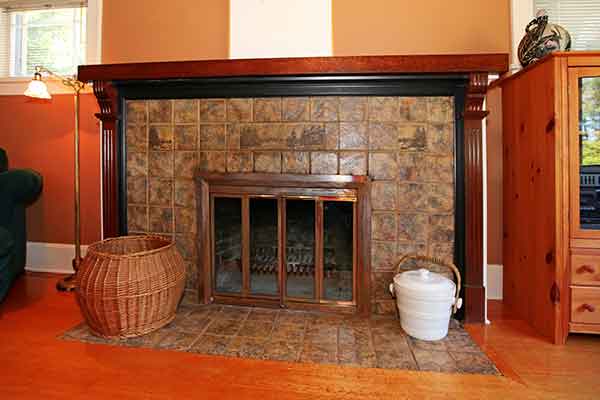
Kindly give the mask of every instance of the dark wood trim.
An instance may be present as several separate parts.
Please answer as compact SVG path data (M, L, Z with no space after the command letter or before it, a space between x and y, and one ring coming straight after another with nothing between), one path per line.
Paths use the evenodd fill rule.
M200 288L199 300L205 304L211 302L215 299L233 304L256 304L258 298L262 303L274 303L285 307L298 303L308 303L298 307L328 310L334 310L338 307L346 308L362 315L368 315L371 309L370 300L370 191L368 176L263 174L257 173L231 174L198 172L196 176L198 200L198 242L199 260L198 265ZM256 193L251 190L249 194L247 189L260 188L263 194L280 196L287 188L295 190L303 187L306 195L312 195L316 189L317 193L328 187L333 190L338 189L343 197L350 188L357 192L358 210L357 220L361 221L360 226L352 228L358 233L355 241L356 245L355 276L360 278L355 293L354 304L347 302L326 301L322 299L322 287L318 276L323 277L323 259L322 255L323 235L323 200L314 198L315 210L315 278L315 299L292 299L286 296L284 263L286 246L285 239L285 204L283 197L278 198L278 214L280 253L279 264L282 269L280 275L280 297L269 297L252 295L248 290L249 267L248 263L249 251L249 222L248 197ZM241 293L229 295L213 293L212 270L212 228L213 224L211 212L213 196L219 195L223 192L222 185L238 190L230 190L225 195L243 198L242 210L244 245L243 255L244 271L244 285ZM331 195L336 193L328 193L327 201Z
M466 229L465 246L465 263L464 292L466 308L465 313L465 322L485 323L485 289L483 279L484 274L483 255L483 149L482 137L483 121L488 112L482 110L488 83L488 73L474 73L470 76L465 105L464 118L464 143L465 207L465 225Z
M341 74L394 74L461 73L487 71L500 74L508 71L508 54L504 53L490 54L415 55L363 56L288 58L187 61L85 65L78 67L78 79L84 82L102 80L114 81L125 80L143 80L188 79L207 77L233 77Z

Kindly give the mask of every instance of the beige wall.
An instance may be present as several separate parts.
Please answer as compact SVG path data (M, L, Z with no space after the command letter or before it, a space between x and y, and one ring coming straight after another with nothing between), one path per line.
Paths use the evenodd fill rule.
M228 57L229 32L229 0L178 0L165 2L161 0L104 0L103 7L102 63L156 61L191 60L200 59L222 59Z
M333 46L335 55L409 54L509 52L510 46L509 0L337 0L333 0Z
M488 222L487 226L488 244L488 264L502 264L502 237L503 233L502 216L502 184L503 174L502 170L503 166L502 161L502 90L499 88L494 88L488 92L487 101L487 107L489 114L486 121L487 135L487 183L488 187L487 194L487 210Z

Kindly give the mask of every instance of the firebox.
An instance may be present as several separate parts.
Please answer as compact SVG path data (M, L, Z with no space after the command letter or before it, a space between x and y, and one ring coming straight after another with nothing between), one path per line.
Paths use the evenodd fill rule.
M369 208L364 206L369 202L368 178L364 176L322 175L307 176L279 174L228 174L202 173L197 178L200 190L198 228L201 253L198 270L203 284L202 301L230 304L261 305L307 309L318 309L366 313L369 309L369 261L363 244L368 242L368 225L358 221L369 220Z

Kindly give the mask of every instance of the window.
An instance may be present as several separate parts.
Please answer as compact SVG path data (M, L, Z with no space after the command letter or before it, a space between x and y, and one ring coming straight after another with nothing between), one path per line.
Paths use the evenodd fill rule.
M59 74L66 75L71 75L76 73L77 66L87 62L90 58L88 54L88 43L90 36L88 32L88 1L60 0L24 0L6 1L0 0L0 77L30 77L36 65L42 65ZM97 42L92 42L92 49L95 53L98 47ZM92 21L93 28L97 28L97 21ZM90 0L90 3L98 4L98 0ZM95 9L94 18L99 18Z
M572 41L572 50L600 50L600 0L534 0L534 13L542 9L546 10L548 14L550 22L563 26L570 33Z
M230 58L253 58L319 56L329 56L332 52L331 0L230 0Z

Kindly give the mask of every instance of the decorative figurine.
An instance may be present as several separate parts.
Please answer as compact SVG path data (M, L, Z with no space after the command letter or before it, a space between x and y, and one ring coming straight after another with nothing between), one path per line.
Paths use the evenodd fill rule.
M571 47L571 37L567 30L561 26L556 24L548 23L548 16L545 10L541 10L536 14L536 18L529 22L525 29L526 34L521 41L518 48L518 57L521 64L524 67L542 58L548 54L555 51L568 51Z

